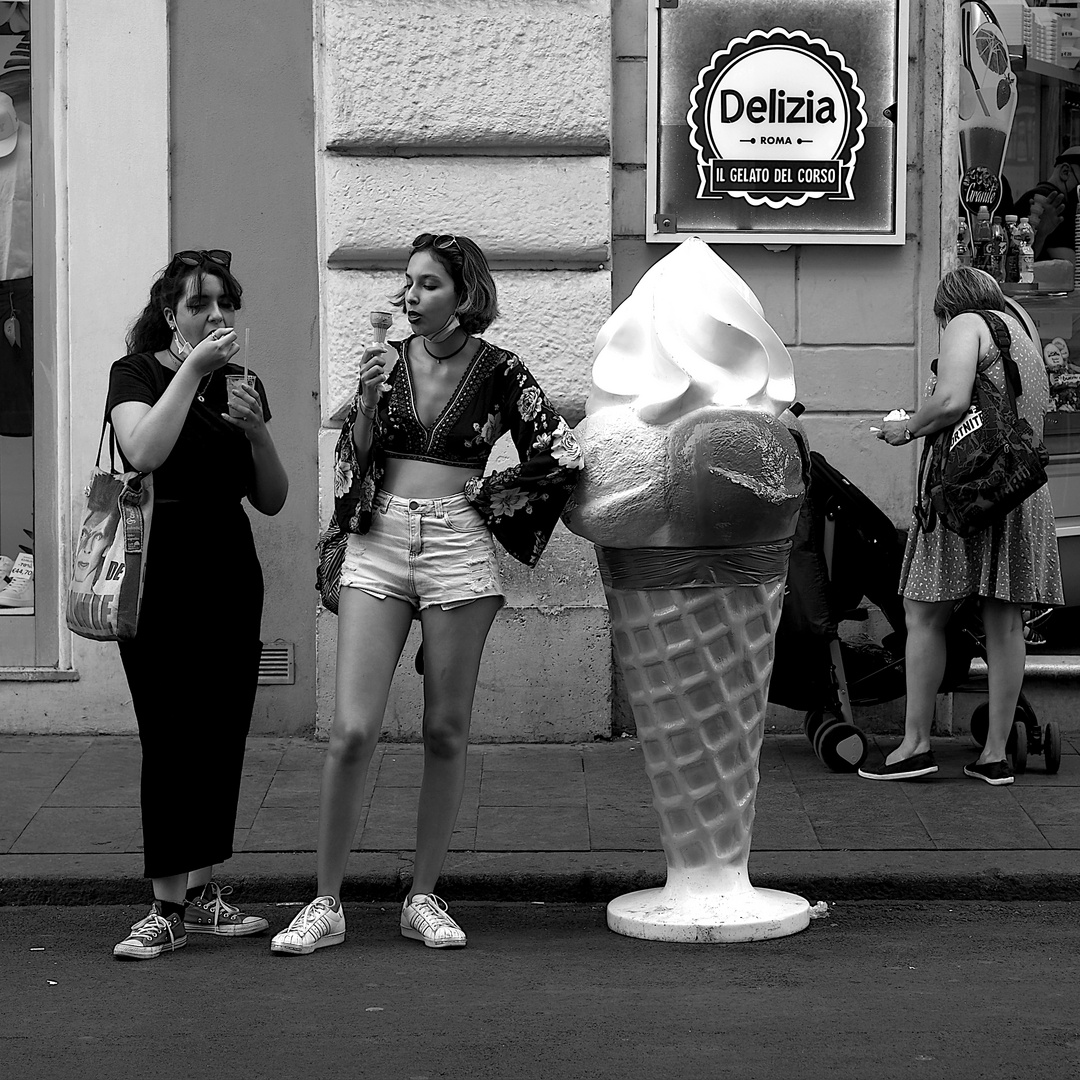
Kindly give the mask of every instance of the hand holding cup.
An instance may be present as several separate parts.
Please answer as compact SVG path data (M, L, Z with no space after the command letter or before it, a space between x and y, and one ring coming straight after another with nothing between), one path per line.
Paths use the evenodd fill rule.
M250 441L256 442L267 432L263 411L262 400L256 388L256 381L254 373L226 374L227 406L227 413L221 415L232 425L242 430Z

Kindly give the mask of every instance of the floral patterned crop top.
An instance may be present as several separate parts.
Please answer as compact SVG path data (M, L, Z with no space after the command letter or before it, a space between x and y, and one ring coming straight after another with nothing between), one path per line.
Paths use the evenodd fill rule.
M518 356L482 340L462 379L431 428L424 427L416 411L407 340L387 342L399 355L388 377L389 388L378 405L368 468L360 475L351 433L359 406L359 387L339 437L335 454L335 518L346 532L364 533L370 528L372 503L385 473L385 461L389 457L483 469L498 438L508 431L517 448L520 464L499 472L467 480L463 489L468 501L478 509L497 540L513 556L531 567L537 562L574 487L583 461L576 439Z

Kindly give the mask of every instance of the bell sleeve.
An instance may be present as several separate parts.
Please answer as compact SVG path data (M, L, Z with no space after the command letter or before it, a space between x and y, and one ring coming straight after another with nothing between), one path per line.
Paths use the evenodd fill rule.
M361 470L352 437L352 433L358 414L360 391L358 387L349 412L341 428L334 452L334 512L332 525L346 532L366 533L370 527L374 496L385 469L383 457L379 447L379 422L377 418L366 469Z
M468 480L465 487L466 498L478 510L497 541L514 557L529 567L536 565L575 486L584 460L575 436L523 363L511 353L499 373L501 384L494 411L489 415L486 434L492 443L504 431L510 432L521 463L501 471Z

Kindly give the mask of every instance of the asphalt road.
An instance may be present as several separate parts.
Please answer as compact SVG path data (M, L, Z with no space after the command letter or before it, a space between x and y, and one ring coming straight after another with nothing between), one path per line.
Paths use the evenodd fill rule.
M471 937L465 951L437 951L399 937L394 905L346 905L349 939L341 946L296 958L270 956L267 935L233 941L200 937L175 954L144 962L115 962L110 950L128 924L145 912L128 908L0 908L0 1076L28 1080L213 1077L241 1080L348 1077L386 1080L582 1078L852 1080L905 1078L1074 1080L1080 1073L1080 903L863 903L838 905L800 934L780 940L738 945L674 945L624 938L605 929L602 905L456 904L452 909ZM292 916L290 907L252 906L278 929Z

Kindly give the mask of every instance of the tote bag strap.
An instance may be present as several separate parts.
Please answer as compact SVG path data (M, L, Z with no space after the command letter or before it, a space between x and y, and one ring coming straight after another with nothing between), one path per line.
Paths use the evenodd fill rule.
M110 471L116 473L117 442L107 403L103 418L102 429L96 459L96 466L100 468L101 457L106 429L109 431L109 457ZM159 397L165 388L160 366L152 354L145 353L137 355L147 363Z

